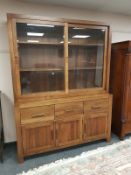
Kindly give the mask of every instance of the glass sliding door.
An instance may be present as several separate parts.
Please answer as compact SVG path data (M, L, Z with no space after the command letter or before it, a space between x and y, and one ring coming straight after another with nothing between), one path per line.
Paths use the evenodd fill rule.
M64 42L63 38L64 34L64 25L57 25L53 23L50 23L38 24L30 22L31 23L16 23L17 37L17 42L19 55L20 73L21 92L24 94L42 92L60 91L64 91Z
M69 89L81 89L98 87L102 87L103 85L104 56L105 44L105 36L106 28L100 29L82 26L69 26L69 31L68 29L69 36L68 40L69 50Z

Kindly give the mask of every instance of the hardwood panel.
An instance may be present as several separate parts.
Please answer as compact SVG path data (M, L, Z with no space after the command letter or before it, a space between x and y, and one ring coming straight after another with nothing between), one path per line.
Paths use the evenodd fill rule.
M40 152L38 151L53 147L55 146L54 137L54 122L52 121L48 122L31 124L27 124L22 126L22 133L23 145L24 153L26 154Z
M108 114L100 114L96 117L95 115L94 118L92 113L92 116L85 116L84 119L84 134L83 132L84 136L84 140L88 140L87 141L93 138L96 139L98 137L106 136L104 137L106 137L107 124L107 120Z
M45 120L43 121L47 120L51 120L52 119L53 121L54 117L54 105L49 105L40 107L29 108L21 110L21 122L22 124L27 123L35 122Z
M73 116L71 115L83 114L83 102L71 102L73 103L68 103L56 104L55 107L55 118L68 117Z
M82 138L82 116L78 116L80 115L76 116L73 116L68 119L58 120L56 120L56 146L69 145L74 145L80 143Z

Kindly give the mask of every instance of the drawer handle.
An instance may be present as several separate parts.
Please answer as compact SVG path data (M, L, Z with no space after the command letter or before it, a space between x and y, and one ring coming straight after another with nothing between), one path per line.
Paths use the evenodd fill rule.
M95 107L92 107L93 110L96 110L102 108L99 106Z
M67 110L64 111L66 112L72 112L72 110L71 109L67 109Z
M40 114L32 115L32 118L37 118L45 116L46 115L42 113Z

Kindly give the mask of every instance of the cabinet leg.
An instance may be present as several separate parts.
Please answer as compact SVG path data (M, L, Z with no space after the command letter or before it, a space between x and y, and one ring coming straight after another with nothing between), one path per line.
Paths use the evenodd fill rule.
M17 159L19 163L23 163L24 161L24 156L21 142L20 141L18 142L17 140Z
M3 164L3 144L0 149L0 159Z
M24 162L24 158L23 153L22 154L18 148L17 152L18 150L17 155L18 162L20 163L20 164Z
M111 136L108 136L106 139L107 142L110 142L111 138Z
M24 162L24 157L19 157L18 155L18 161L20 164Z
M119 138L122 142L124 139L124 137L119 137Z
M119 137L120 140L124 140L125 135L124 132L121 132L120 136Z
M124 140L124 135L120 135L119 138L121 141Z

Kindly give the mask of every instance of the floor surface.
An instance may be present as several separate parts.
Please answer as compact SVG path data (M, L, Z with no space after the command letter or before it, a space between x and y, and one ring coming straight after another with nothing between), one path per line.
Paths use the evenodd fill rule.
M41 154L27 158L25 160L23 164L18 164L17 160L16 149L16 145L15 143L7 144L5 145L4 156L4 162L2 165L0 162L0 175L15 175L24 171L26 172L27 171L30 169L37 168L42 165L50 163L60 159L72 157L76 156L82 153L87 151L97 149L95 148L101 147L115 143L119 142L120 141L117 136L113 135L112 134L112 138L110 142L108 143L104 140L99 141L90 143L80 146L75 147L53 152ZM126 139L130 136L128 136L124 139Z

